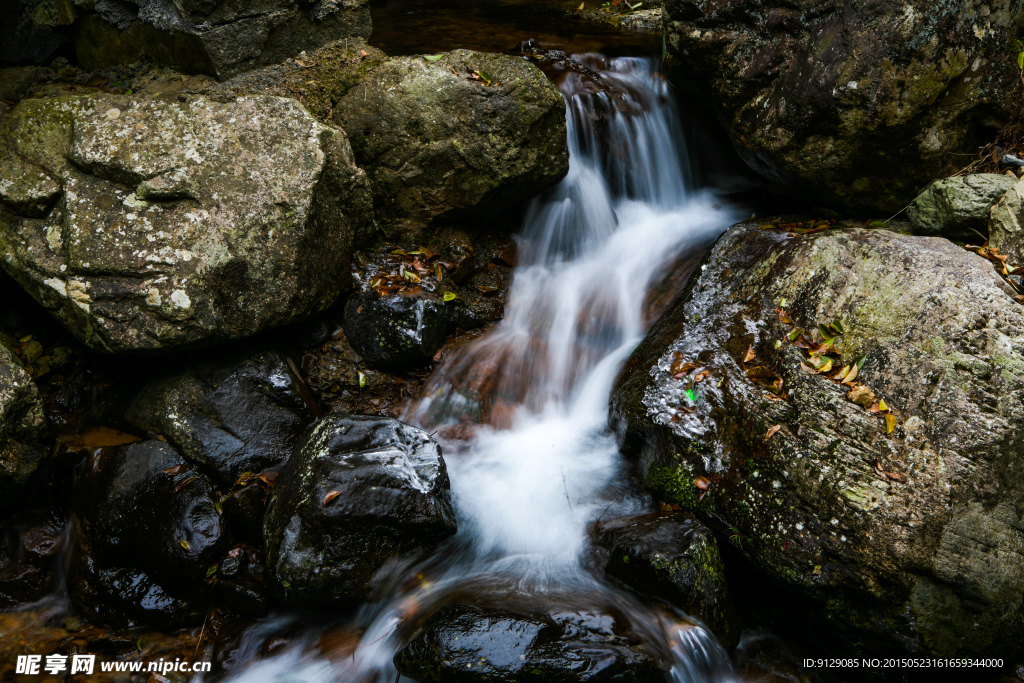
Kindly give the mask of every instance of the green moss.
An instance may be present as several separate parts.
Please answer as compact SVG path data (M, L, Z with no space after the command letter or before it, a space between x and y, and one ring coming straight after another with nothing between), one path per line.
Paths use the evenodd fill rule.
M700 490L694 484L696 476L691 467L685 464L671 466L654 463L648 470L646 479L647 487L664 502L677 504L688 510L695 510L699 504Z

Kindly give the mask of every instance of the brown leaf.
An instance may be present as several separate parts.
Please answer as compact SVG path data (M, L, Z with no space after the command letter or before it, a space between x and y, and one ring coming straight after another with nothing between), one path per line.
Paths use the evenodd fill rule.
M886 434L890 434L893 432L899 421L897 417L890 413L885 415Z
M163 470L163 473L167 475L173 476L185 471L187 468L187 464L180 464Z
M853 387L848 394L849 400L858 405L867 408L875 402L876 398L873 392L866 386L861 384Z
M324 497L322 503L323 506L327 506L333 499L340 495L340 491L329 491Z
M809 374L817 374L818 372L817 368L812 367L801 361L800 366L803 371Z
M364 58L370 55L369 54L366 50L360 50L359 55L359 57Z
M703 370L695 375L693 379L694 383L699 383L711 375L710 371L707 370Z
M851 368L845 378L841 383L852 387L857 376L859 371L859 368L857 364L852 364Z
M701 476L694 480L694 486L700 489L705 491L709 489L710 485L710 481L705 477Z
M767 441L781 429L781 424L776 424L768 430L764 440Z
M775 308L774 311L778 317L780 321L785 324L791 324L794 322L792 320L784 310L780 308Z
M174 492L176 493L180 491L186 487L193 482L197 480L198 477L191 477L186 479L175 487Z
M683 362L682 359L675 359L670 366L670 372L674 373L687 373L698 366L695 363L689 362Z
M755 355L754 350L752 344L745 354L743 359L743 363L747 363L754 359Z

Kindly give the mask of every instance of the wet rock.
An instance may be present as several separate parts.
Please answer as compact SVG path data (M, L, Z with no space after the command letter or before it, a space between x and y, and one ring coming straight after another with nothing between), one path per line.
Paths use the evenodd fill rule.
M661 499L693 510L777 587L757 598L767 603L784 594L793 596L777 610L787 615L796 600L808 611L808 620L780 620L820 648L842 641L846 652L916 652L942 656L1013 652L1020 640L1024 576L1018 570L1024 539L1017 520L1024 509L1024 469L1016 456L1024 437L1018 426L1024 392L1024 310L989 262L945 240L845 227L794 237L747 222L733 227L721 238L681 298L662 316L631 358L612 400L612 423L649 488ZM808 351L789 342L795 327L809 331L839 321L845 333L835 337L836 369L864 359L851 389L813 370Z
M528 61L511 56L455 50L432 62L419 57L396 58L377 68L342 98L335 108L335 120L348 132L359 164L370 171L377 220L383 221L388 234L416 235L436 219L468 215L495 218L514 203L530 197L558 182L568 171L564 101L552 84Z
M1000 252L1007 255L1009 263L1014 266L1024 264L1024 180L1013 185L991 209L989 228L989 245L996 248Z
M665 599L688 614L702 620L728 648L734 645L738 636L735 616L724 575L724 569L715 538L709 529L689 514L678 512L667 514L655 514L615 519L600 523L596 528L597 539L608 551L606 571L641 592Z
M225 608L237 614L256 617L263 616L269 608L269 596L264 580L264 567L260 557L260 552L255 546L241 545L231 549L219 563L216 572L216 588L220 603Z
M260 351L221 360L211 360L151 381L133 400L124 418L139 429L161 435L191 463L226 487L230 487L246 472L258 474L281 465L293 452L302 433L314 418L303 401L298 386L284 358L274 351Z
M45 419L43 401L35 384L11 349L5 345L4 339L0 338L0 496L2 500L0 507L17 503L26 492L26 488L36 471L48 461L54 446L54 439Z
M393 419L364 416L330 416L315 423L302 446L288 462L275 485L264 527L268 569L274 577L277 596L287 602L321 608L363 599L368 595L374 574L391 559L432 547L456 532L456 521L451 503L447 471L438 446L422 431Z
M796 5L784 0L714 3L691 0L665 0L666 66L674 82L698 100L711 103L748 165L764 175L795 187L815 200L857 211L894 213L904 208L928 182L963 166L961 154L976 154L979 132L1009 117L1013 99L1006 97L1019 72L1005 48L1024 23L1024 6L1012 0L996 0L981 7L972 0L877 2L854 11L838 0ZM991 106L1001 111L993 119Z
M164 583L190 588L201 584L210 565L216 561L222 544L222 529L220 515L216 508L214 491L208 479L190 467L189 463L163 441L151 440L99 451L84 465L76 494L75 511L100 565L137 568Z
M453 603L443 607L431 617L406 647L397 653L393 662L403 675L430 683L452 683L485 681L527 683L564 683L588 681L644 681L661 680L666 672L655 658L633 639L617 633L612 617L590 613L538 615Z
M981 236L986 233L992 206L1016 184L1016 179L1000 174L975 174L942 179L934 183L911 204L906 212L916 234L944 237L977 243L982 243Z
M244 337L264 329L297 321L329 306L345 283L352 240L368 220L371 203L364 173L354 165L347 141L341 130L318 123L294 101L270 97L244 98L228 103L170 97L134 98L110 94L22 101L8 112L0 127L5 160L0 166L0 265L88 346L108 352L154 351Z
M281 62L306 50L313 50L330 43L348 38L368 38L371 30L370 12L364 0L319 0L313 3L294 0L274 0L259 3L213 2L206 0L100 0L80 22L75 45L79 61L86 69L100 69L133 62L145 56L156 63L182 72L208 74L222 80L257 67Z
M30 517L26 519L5 519L0 526L0 608L9 608L40 600L53 590L53 582L57 569L57 559L62 544L61 535L62 523L49 516L34 518Z
M0 24L0 67L42 65L49 63L54 57L70 55L72 39L72 25L79 12L72 2L56 2L52 0L13 0L4 5L4 22Z

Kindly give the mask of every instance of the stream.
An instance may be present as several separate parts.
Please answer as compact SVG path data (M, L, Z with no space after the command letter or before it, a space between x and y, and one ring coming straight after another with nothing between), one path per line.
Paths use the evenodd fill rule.
M582 615L583 620L614 618L671 662L672 681L732 681L727 653L698 622L664 607L655 606L607 582L593 566L588 533L596 520L652 511L654 503L634 485L607 424L608 399L619 368L642 337L652 312L648 292L672 266L695 262L737 215L712 189L697 188L676 104L654 58L583 55L574 58L601 76L598 80L570 70L556 80L567 102L571 163L567 178L529 206L519 240L520 258L504 319L490 334L462 347L432 375L419 401L407 408L403 419L433 433L445 452L460 532L434 555L392 572L379 600L363 606L347 628L362 635L344 657L323 655L321 627L303 627L301 616L281 615L251 628L242 639L229 680L241 683L276 681L395 681L394 655L411 635L418 618L457 598L539 612ZM255 659L267 632L289 627L304 633L271 658Z

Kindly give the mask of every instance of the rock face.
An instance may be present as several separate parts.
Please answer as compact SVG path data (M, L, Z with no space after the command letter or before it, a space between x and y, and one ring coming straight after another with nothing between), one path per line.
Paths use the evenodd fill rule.
M344 96L335 108L335 119L349 134L359 165L370 170L377 217L399 233L415 234L434 219L458 215L498 215L511 204L530 197L559 181L568 171L564 100L541 71L522 58L457 49L433 62L414 56L394 59L377 68Z
M710 530L691 515L678 512L667 514L656 514L614 519L598 524L596 531L599 543L609 550L606 571L639 591L665 599L688 614L702 620L727 647L735 645L738 635L734 613L724 575L724 569L715 539Z
M222 544L222 527L211 484L166 443L152 439L98 452L85 464L73 504L81 526L73 554L69 592L76 605L102 621L114 624L124 618L158 624L179 624L193 613L191 601L203 592L207 568L215 562Z
M313 419L302 398L286 363L277 353L263 351L223 361L210 361L150 382L133 400L126 413L125 418L138 428L161 435L190 462L229 488L246 472L261 473L282 464L293 452L302 433Z
M976 153L975 129L986 126L992 107L1007 109L1009 85L1017 76L1012 51L1006 49L1024 21L1024 6L1012 0L955 0L938 4L925 0L897 3L877 2L854 9L839 0L805 3L771 0L708 2L701 0L668 0L664 3L667 67L677 84L714 106L740 152L755 170L811 194L815 199L853 210L896 212L904 207L928 181L962 165L955 153Z
M1024 263L1024 179L1013 186L991 209L989 228L989 244L1000 252L1009 256L1009 263L1015 266Z
M222 79L262 66L281 62L303 51L317 49L328 43L349 38L368 38L371 31L370 13L365 0L265 0L257 3L201 0L97 0L90 13L82 12L75 45L79 61L85 69L100 69L119 64L129 64L144 56L159 65L188 73L203 73Z
M612 420L625 450L636 458L646 484L659 498L692 508L768 577L793 591L842 634L842 642L866 652L920 652L945 656L1014 651L1020 642L1024 576L1019 569L1024 540L1019 521L1024 510L1024 435L1018 426L1024 389L1024 310L988 262L944 240L849 228L793 237L744 222L722 236L697 279L658 322L630 360L612 400ZM838 321L845 333L835 337L836 368L865 357L856 381L868 389L854 391L814 371L807 351L789 342L796 328L809 330ZM891 419L869 410L879 398L891 409ZM696 477L709 489L701 503Z
M945 178L934 183L909 206L907 214L916 234L938 236L978 243L982 242L981 236L985 234L990 221L990 210L1017 182L1015 178L998 174L974 174L965 176Z
M294 101L269 97L241 98L227 105L199 98L188 101L101 95L23 101L10 111L0 127L0 256L4 268L88 346L110 352L153 351L247 336L263 329L295 321L332 303L346 278L351 240L368 219L371 203L364 173L354 165L344 132L317 122Z
M392 558L433 546L457 531L447 472L438 446L422 431L393 419L364 416L329 416L313 426L300 450L289 460L275 486L264 525L268 570L276 581L277 597L291 603L319 607L348 603L367 597L374 574Z
M13 0L4 5L5 20L0 26L0 67L44 64L56 56L69 51L72 40L71 26L77 16L77 12L70 2L55 2L51 0Z
M589 681L647 681L662 680L666 673L655 658L628 638L616 633L610 619L588 614L535 615L455 603L444 606L431 617L410 643L395 656L395 665L402 674L427 683L473 683L484 681L515 683L567 683Z
M41 397L36 386L15 355L0 341L0 494L7 505L17 501L34 473L48 460L53 448L53 439L46 421Z

